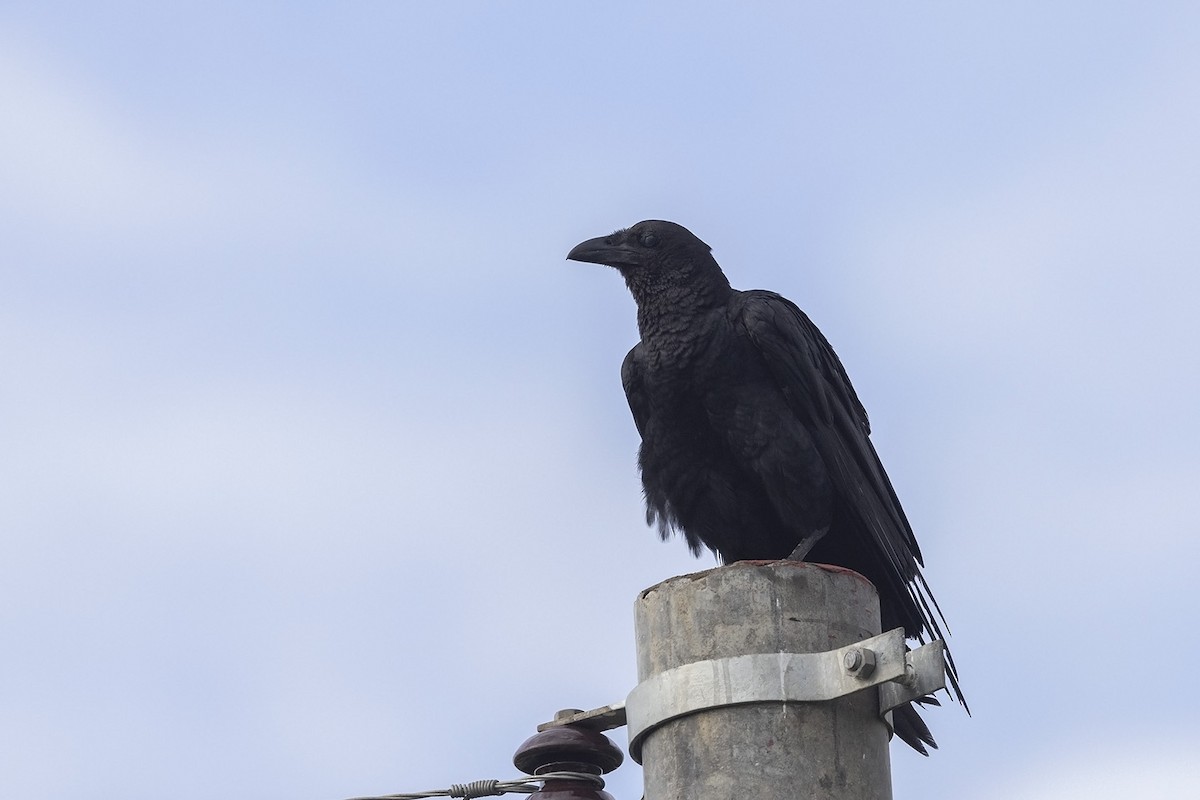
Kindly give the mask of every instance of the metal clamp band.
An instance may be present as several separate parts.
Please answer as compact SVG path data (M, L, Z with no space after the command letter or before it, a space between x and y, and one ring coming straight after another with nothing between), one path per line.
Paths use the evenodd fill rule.
M827 701L883 683L906 678L906 662L903 630L899 628L845 647L819 653L778 653L756 654L694 662L653 675L635 687L626 700L631 756L639 762L642 741L653 729L673 719L707 709L740 704L766 702L812 702Z
M940 639L908 652L905 648L903 631L899 628L836 650L819 653L768 653L694 662L655 675L635 687L626 700L593 710L561 712L555 719L537 726L540 731L563 725L574 725L603 732L628 724L631 756L641 763L641 746L648 733L670 720L710 708L756 702L815 702L826 701L879 685L880 716L891 731L890 710L945 687L945 644Z

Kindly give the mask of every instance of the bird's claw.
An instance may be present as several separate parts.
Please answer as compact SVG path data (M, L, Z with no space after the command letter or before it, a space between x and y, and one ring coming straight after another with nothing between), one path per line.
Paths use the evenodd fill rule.
M826 533L828 529L823 529L812 533L802 539L788 556L785 560L792 561L802 562L812 548Z

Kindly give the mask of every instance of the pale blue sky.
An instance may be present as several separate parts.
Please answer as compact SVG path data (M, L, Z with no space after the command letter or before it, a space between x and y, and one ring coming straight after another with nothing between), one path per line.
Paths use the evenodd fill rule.
M606 3L7 4L0 13L0 796L31 798L239 797L326 800L515 775L510 754L555 709L620 700L635 682L631 606L638 591L669 576L713 565L644 528L634 457L637 440L619 384L619 362L636 337L633 303L615 272L563 260L573 243L649 217L678 220L710 244L736 287L777 289L805 308L837 348L872 416L876 443L919 535L975 717L950 707L928 714L942 749L927 760L894 746L895 796L963 800L1105 798L1193 789L1198 705L1183 666L1200 656L1190 632L1200 554L1196 410L1200 337L1200 9L1189 3L821 4ZM638 768L626 764L609 782L617 798L638 798Z

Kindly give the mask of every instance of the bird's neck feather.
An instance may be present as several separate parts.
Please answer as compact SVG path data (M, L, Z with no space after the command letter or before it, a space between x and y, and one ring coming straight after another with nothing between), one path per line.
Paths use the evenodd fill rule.
M724 275L714 263L711 268L692 275L645 273L626 276L626 282L637 304L639 331L643 337L676 336L685 334L698 318L725 304L733 290Z

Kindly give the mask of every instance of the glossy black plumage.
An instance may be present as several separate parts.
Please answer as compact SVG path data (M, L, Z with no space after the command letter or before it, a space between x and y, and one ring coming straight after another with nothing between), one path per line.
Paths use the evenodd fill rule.
M883 630L903 625L908 636L923 641L942 637L939 611L919 568L924 564L913 532L870 440L868 417L835 353L817 328L794 303L773 292L733 290L705 243L676 223L652 220L576 245L567 258L613 266L622 274L636 302L640 342L629 352L622 366L622 380L642 443L638 454L649 520L664 538L677 530L697 555L707 546L723 561L788 558L803 540L808 550L804 560L845 566L866 576L879 590ZM913 708L906 708L896 715L897 734L922 753L934 741ZM962 699L952 661L949 673L955 696Z

